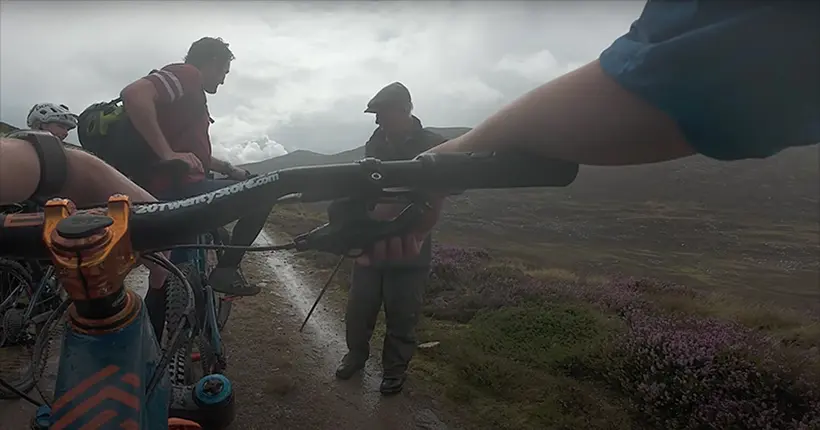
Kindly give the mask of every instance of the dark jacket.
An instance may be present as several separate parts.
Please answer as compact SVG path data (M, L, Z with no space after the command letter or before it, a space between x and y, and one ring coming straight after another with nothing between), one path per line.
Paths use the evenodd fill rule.
M407 160L412 159L421 153L446 141L444 137L423 128L421 121L413 115L414 127L411 133L401 143L387 140L384 130L379 126L365 145L365 157L374 157L384 161ZM430 263L432 238L428 235L418 257L411 260L383 262L376 267L428 267Z

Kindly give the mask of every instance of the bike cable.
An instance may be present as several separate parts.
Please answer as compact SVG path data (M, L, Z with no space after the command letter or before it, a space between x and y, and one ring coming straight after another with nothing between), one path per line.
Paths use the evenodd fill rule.
M259 252L282 251L296 249L296 243L286 243L288 244L283 244L264 246L250 246L228 245L206 244L188 244L176 245L160 249L153 249L145 253L153 253L176 249L205 249L228 250L244 250L250 252Z
M0 386L1 386L17 396L27 401L36 407L42 406L42 403L39 402L30 397L0 377Z

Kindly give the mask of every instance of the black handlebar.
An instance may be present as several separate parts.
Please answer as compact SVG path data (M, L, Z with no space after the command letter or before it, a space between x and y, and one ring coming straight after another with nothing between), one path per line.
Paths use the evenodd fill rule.
M187 242L191 237L235 221L246 213L249 207L269 207L285 196L299 193L301 202L314 202L341 199L367 200L375 201L392 189L412 190L414 194L449 194L471 189L538 187L562 187L571 184L577 175L578 167L576 163L543 159L520 153L453 153L447 154L423 154L411 161L381 161L370 158L352 163L290 168L264 174L212 192L176 201L132 204L130 223L132 247L138 252L165 248ZM43 217L41 213L27 215L27 222L20 222L18 218L0 216L0 256L14 256L20 258L49 258L42 240ZM374 237L363 237L357 241L366 246ZM405 221L418 213L405 214ZM335 247L327 244L328 251Z

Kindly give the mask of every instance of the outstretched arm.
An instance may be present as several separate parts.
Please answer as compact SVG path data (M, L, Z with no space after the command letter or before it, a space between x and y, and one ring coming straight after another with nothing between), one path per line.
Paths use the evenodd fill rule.
M494 151L514 148L554 159L561 159L587 165L626 165L658 162L684 157L695 153L685 139L674 121L664 113L622 88L605 74L597 60L536 88L505 107L465 134L434 147L428 152L475 152ZM437 221L443 200L437 199L430 217L418 227L418 231L403 238L395 238L375 244L372 252L359 258L359 263L366 265L374 260L399 259L417 254L423 240Z
M695 151L687 142L677 125L668 115L626 90L605 74L596 60L572 72L546 83L522 96L482 122L468 133L433 148L431 152L465 152L494 151L513 147L549 158L561 159L589 165L626 165L659 162L692 155Z

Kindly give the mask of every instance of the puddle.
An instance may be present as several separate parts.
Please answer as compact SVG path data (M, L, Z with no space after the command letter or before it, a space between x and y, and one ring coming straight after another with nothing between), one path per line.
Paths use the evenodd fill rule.
M147 268L143 266L139 266L131 271L124 280L124 284L131 289L144 298L148 290L148 275L149 273Z
M281 293L296 310L299 318L303 320L318 296L322 286L322 281L311 279L299 272L291 261L296 257L293 253L280 252L262 253L263 258L267 263L266 267L256 268L261 272L276 280ZM344 334L344 327L339 315L334 309L330 309L320 302L311 316L302 333L304 339L323 351L323 363L325 368L319 371L332 376L347 349ZM381 373L376 363L378 357L373 357L368 362L362 376L359 396L364 407L372 414L376 410L381 398L378 388L381 381ZM274 240L269 233L263 230L254 244L263 246L283 242L285 238Z

